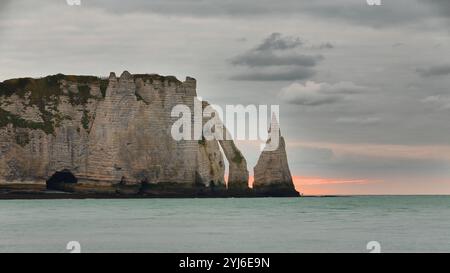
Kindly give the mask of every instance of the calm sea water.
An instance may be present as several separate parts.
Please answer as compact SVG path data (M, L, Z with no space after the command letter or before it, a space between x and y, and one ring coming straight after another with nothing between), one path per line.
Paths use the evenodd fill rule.
M369 241L379 241L383 252L450 252L450 197L440 196L382 196L376 197L298 198L234 199L152 199L130 200L40 200L0 201L0 252L68 252L65 247L69 241L79 241L83 252L368 252L365 247Z

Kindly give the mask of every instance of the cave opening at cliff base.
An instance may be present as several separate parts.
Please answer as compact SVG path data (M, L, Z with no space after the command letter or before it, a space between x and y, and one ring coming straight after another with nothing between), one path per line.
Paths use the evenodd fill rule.
M57 172L52 175L46 182L46 185L47 189L52 189L56 190L59 189L58 185L66 183L69 184L75 184L79 181L78 180L69 170L62 170L64 171Z

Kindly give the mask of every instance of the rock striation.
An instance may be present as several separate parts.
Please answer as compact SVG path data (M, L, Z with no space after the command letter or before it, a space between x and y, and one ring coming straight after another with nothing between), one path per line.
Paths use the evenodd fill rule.
M37 79L30 78L12 79L0 83L0 188L36 190L40 185L49 189L82 194L129 195L166 197L177 196L230 196L234 192L245 192L249 194L247 162L232 140L219 141L175 140L171 137L171 126L178 119L171 116L171 112L174 106L182 104L192 109L197 98L195 79L187 77L185 81L180 81L174 77L151 74L131 74L125 70L119 78L112 72L108 79L88 76L55 75ZM225 157L229 164L229 178L227 186L224 178L225 170Z

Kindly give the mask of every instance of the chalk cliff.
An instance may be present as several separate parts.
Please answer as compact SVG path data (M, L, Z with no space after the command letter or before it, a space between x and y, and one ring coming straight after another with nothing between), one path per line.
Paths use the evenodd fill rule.
M284 197L285 196L299 196L299 193L295 189L289 168L285 146L285 141L281 134L281 133L277 119L273 119L269 133L271 136L267 142L265 147L254 169L254 181L253 188L256 193L263 195Z
M232 140L219 141L175 140L171 137L171 125L178 119L170 116L174 105L184 104L192 110L197 99L195 79L189 77L183 82L171 76L166 77L154 74L133 75L125 71L119 78L112 72L108 79L89 76L73 76L60 74L39 79L25 78L8 80L0 83L0 189L14 186L35 189L37 185L43 185L50 189L86 194L137 194L147 196L177 196L226 195L227 187L224 179L225 169L224 157L229 161L229 177L228 186L230 190L248 191L248 173L246 160Z

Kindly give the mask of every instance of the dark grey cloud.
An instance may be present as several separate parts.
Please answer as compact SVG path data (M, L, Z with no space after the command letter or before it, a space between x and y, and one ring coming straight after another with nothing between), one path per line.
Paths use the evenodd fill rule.
M450 64L446 64L442 65L439 65L433 66L426 68L419 68L416 70L420 75L424 77L441 76L445 76L450 75Z
M243 65L251 67L268 66L282 66L286 65L299 66L312 67L316 66L319 61L323 59L323 56L319 55L314 56L304 55L292 55L294 54L286 55L276 55L272 53L250 52L236 57L230 62L234 65Z
M430 0L426 2L428 2L435 8L438 13L445 17L449 18L450 16L450 1L446 0Z
M5 11L7 7L10 3L12 1L8 0L3 0L5 1L1 1L0 4L0 12L3 11Z
M421 25L425 20L436 18L450 18L450 6L448 0L408 0L384 1L383 5L375 7L367 5L365 0L342 0L338 1L318 0L314 1L282 0L277 1L267 0L258 0L256 5L254 0L154 0L150 1L130 0L125 2L120 0L83 0L80 9L100 9L108 13L121 14L137 13L142 14L154 14L174 16L197 17L229 17L238 18L263 17L307 16L313 16L331 21L340 21L361 26L378 27L388 27L411 24ZM15 0L14 3L38 6L46 6L67 5L65 0L42 0L38 1L20 0Z
M148 13L189 16L202 17L219 16L240 17L264 15L296 14L303 5L297 1L289 0L278 2L266 0L259 0L256 5L254 1L248 0L230 0L226 1L220 0L158 0L146 1L130 0L125 3L120 0L91 0L86 2L85 6L100 8L110 12L123 14L124 13Z
M376 28L395 27L405 25L416 24L430 18L438 17L438 12L434 10L432 6L425 0L408 0L382 1L384 5L378 6L371 6L367 5L366 1L352 0L344 1L314 1L314 4L309 4L304 7L305 11L316 16L330 20L334 20L341 21L362 26L367 26Z
M255 51L262 51L283 50L297 48L303 45L303 42L299 39L301 38L289 36L285 37L280 33L272 33L270 36L265 39L264 40L260 45L256 47Z
M151 13L160 14L203 17L218 16L238 17L261 16L286 16L306 14L324 18L328 20L338 20L373 27L383 27L418 23L431 17L450 17L450 8L447 0L408 0L384 1L383 5L374 7L367 5L365 0L344 0L338 1L318 0L314 1L282 0L278 1L266 0L258 0L257 4L252 0L231 0L227 1L219 0L158 0L146 1L130 0L125 2L118 0L91 0L84 3L85 7L93 7L100 8L112 13Z
M304 80L310 78L315 75L315 70L305 67L296 67L292 68L277 69L266 71L256 70L258 71L245 72L238 75L233 76L229 79L239 81L287 81Z
M299 52L299 50L304 50L303 46L304 44L299 37L284 36L280 33L272 33L259 44L252 49L231 59L231 64L237 66L242 66L247 67L249 71L242 74L231 77L232 80L265 81L287 81L308 79L315 74L314 67L325 58L321 55L307 55Z

